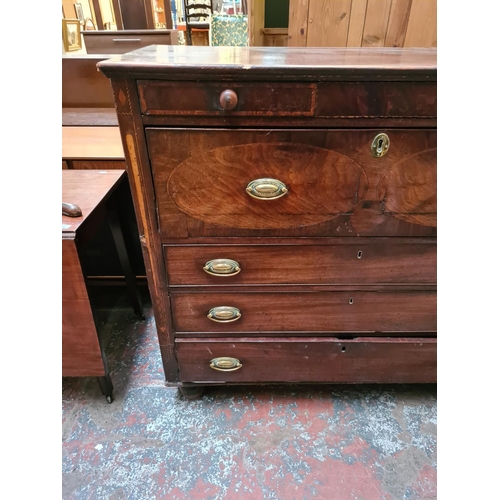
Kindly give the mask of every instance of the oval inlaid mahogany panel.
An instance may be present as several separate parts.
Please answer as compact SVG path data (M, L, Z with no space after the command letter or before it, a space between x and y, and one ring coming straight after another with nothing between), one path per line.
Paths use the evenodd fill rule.
M214 149L202 155L189 158L178 165L169 178L167 189L170 197L181 211L194 218L210 223L237 228L270 229L308 226L331 220L340 214L350 212L364 195L368 184L366 175L359 165L347 156L325 149L303 144L273 143L254 143ZM258 200L248 195L246 188L250 181L261 178L271 178L284 182L289 192L277 200Z
M437 227L437 149L431 149L413 155L397 164L387 171L379 183L377 190L378 200L384 204L385 211L404 221L425 226Z

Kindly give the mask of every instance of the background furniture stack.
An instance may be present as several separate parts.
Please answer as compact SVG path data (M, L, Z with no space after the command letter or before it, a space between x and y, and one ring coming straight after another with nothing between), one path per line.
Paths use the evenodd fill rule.
M187 1L200 5L203 1L210 2L212 14L248 15L248 46L374 47L437 47L437 0L431 0L257 0L239 1L225 0L138 0L131 2L124 0L114 0L109 4L91 0L83 0L81 4L86 17L90 15L97 29L102 31L111 25L112 31L131 30L152 30L159 28L186 30L185 7ZM209 45L207 19L205 14L205 28L190 30L193 45ZM74 4L68 0L63 0L63 16L68 19L76 19ZM207 4L200 7L206 11Z
M107 55L80 55L71 57L62 55L62 170L126 170L125 160L111 88L108 79L97 70L97 62L111 57ZM105 225L90 246L92 258L87 266L91 284L124 283L123 272L118 260L111 232ZM121 200L121 211L127 222L124 227L125 237L129 240L131 265L140 284L145 282L145 268L138 236L136 220L129 194Z
M201 31L208 31L210 28L210 19L213 13L213 0L184 0L184 14L186 29L186 39L187 45L193 45L193 30Z

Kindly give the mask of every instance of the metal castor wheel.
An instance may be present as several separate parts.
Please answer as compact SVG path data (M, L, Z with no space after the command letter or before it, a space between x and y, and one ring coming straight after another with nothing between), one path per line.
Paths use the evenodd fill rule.
M113 397L110 395L109 395L105 397L107 398L106 399L109 404L111 404L113 401Z
M196 387L190 386L181 386L183 387L178 387L178 391L179 393L184 399L189 400L195 400L199 398L203 395L205 389L202 385L201 387L195 386Z

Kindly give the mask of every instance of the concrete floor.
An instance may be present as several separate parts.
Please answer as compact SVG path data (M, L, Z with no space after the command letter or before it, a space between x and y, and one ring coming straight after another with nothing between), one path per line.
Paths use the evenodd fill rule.
M101 394L94 378L62 379L62 465L63 499L70 500L237 499L411 500L436 498L436 439L437 409L435 385L347 386L310 386L209 388L200 400L187 401L179 397L175 388L165 387L163 373L150 301L145 293L146 320L137 320L123 293L108 293L99 299L98 312L111 374L115 388L115 401L109 405Z

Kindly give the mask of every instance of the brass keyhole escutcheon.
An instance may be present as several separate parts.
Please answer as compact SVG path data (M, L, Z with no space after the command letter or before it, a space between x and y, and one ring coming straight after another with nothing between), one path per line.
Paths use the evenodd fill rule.
M379 133L373 140L371 146L372 155L375 157L380 157L384 156L387 152L389 148L390 144L390 140L387 134L383 133Z

